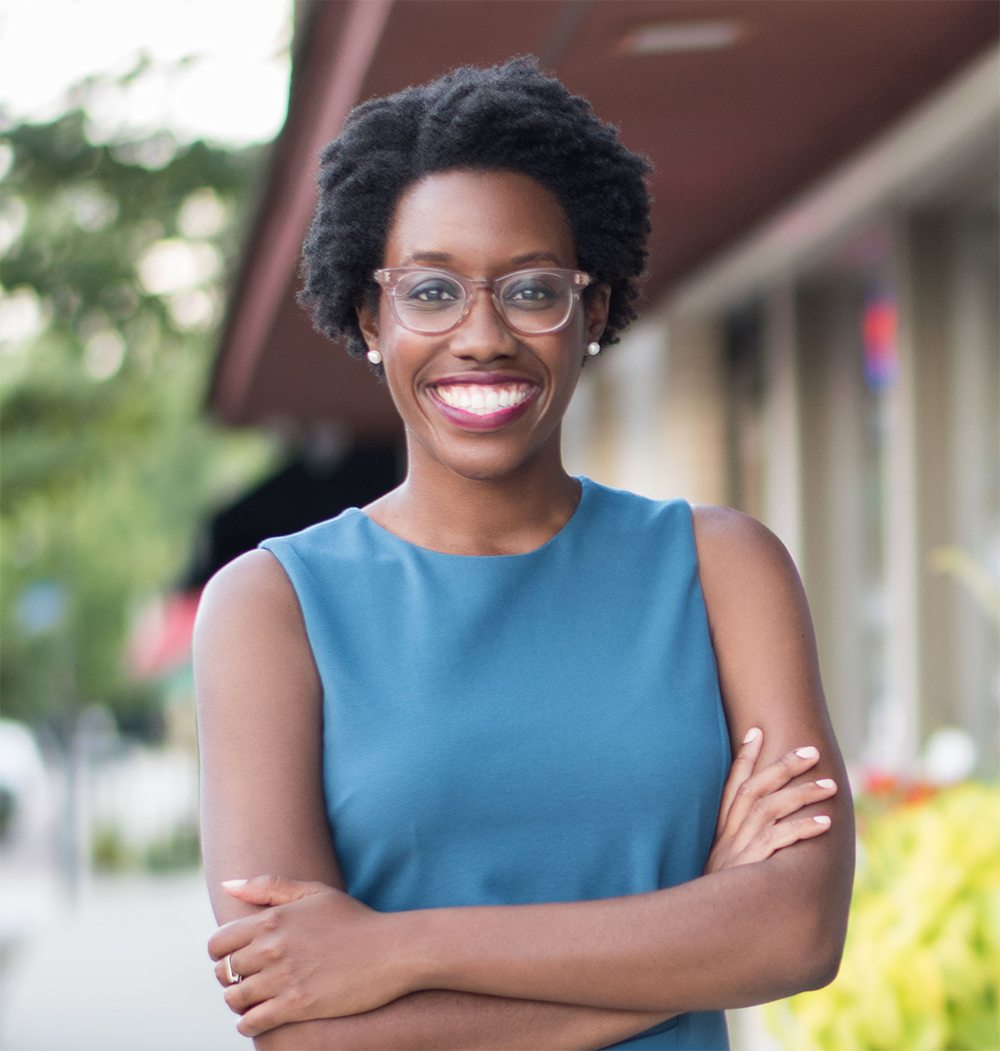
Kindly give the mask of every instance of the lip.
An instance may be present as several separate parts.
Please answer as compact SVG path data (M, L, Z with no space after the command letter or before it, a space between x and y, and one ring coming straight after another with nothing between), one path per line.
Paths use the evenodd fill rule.
M446 419L465 430L476 431L490 431L504 427L523 415L536 401L542 389L536 382L523 377L499 373L464 373L459 375L441 378L428 386L431 403ZM531 390L526 399L517 405L498 409L494 412L486 414L477 414L446 403L436 392L435 386L453 386L463 384L482 386L497 386L518 383L529 385Z

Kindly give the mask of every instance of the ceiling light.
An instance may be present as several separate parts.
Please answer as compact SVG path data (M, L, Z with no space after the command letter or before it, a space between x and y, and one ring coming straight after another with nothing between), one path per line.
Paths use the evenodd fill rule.
M730 20L714 20L691 22L653 23L640 26L626 33L620 42L619 49L631 54L659 54L719 50L733 45L743 33L738 22Z

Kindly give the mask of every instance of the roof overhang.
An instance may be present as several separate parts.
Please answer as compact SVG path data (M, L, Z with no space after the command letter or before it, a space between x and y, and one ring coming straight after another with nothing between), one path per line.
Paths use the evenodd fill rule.
M520 0L323 0L300 4L288 122L276 144L232 296L210 394L212 411L228 424L336 422L364 439L392 434L398 425L385 391L364 367L316 334L295 301L300 244L313 210L318 155L356 102L425 81L459 64L490 64L531 52L606 119L619 125L624 142L653 159L654 224L646 298L654 301L865 144L997 40L1000 9L992 0L848 0Z

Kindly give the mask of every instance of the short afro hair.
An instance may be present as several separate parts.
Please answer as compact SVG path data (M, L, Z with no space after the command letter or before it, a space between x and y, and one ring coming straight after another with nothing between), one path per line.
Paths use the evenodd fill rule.
M451 170L512 171L527 175L554 193L566 213L581 268L611 288L609 314L601 344L611 345L636 315L634 307L647 254L649 199L645 178L652 169L651 162L621 145L616 128L599 120L585 99L572 95L560 81L541 72L534 58L521 57L490 68L460 67L432 82L360 104L350 113L341 134L323 149L318 180L318 204L303 246L304 286L298 298L311 312L316 329L331 339L343 339L350 354L360 358L367 351L355 312L362 303L373 303L379 291L371 273L382 265L384 246L396 204L404 190L427 175Z

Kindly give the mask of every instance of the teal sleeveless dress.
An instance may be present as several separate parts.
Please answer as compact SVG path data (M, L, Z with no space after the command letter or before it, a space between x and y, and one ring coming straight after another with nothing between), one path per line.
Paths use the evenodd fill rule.
M583 479L579 507L557 535L532 553L495 556L452 555L418 547L382 528L356 507L294 535L264 541L294 584L323 687L323 776L329 824L348 892L377 910L589 900L654 891L696 878L704 869L731 755L698 571L690 507L684 501L656 502ZM720 1049L728 1046L723 1012L691 1012L613 1046L617 1048Z

